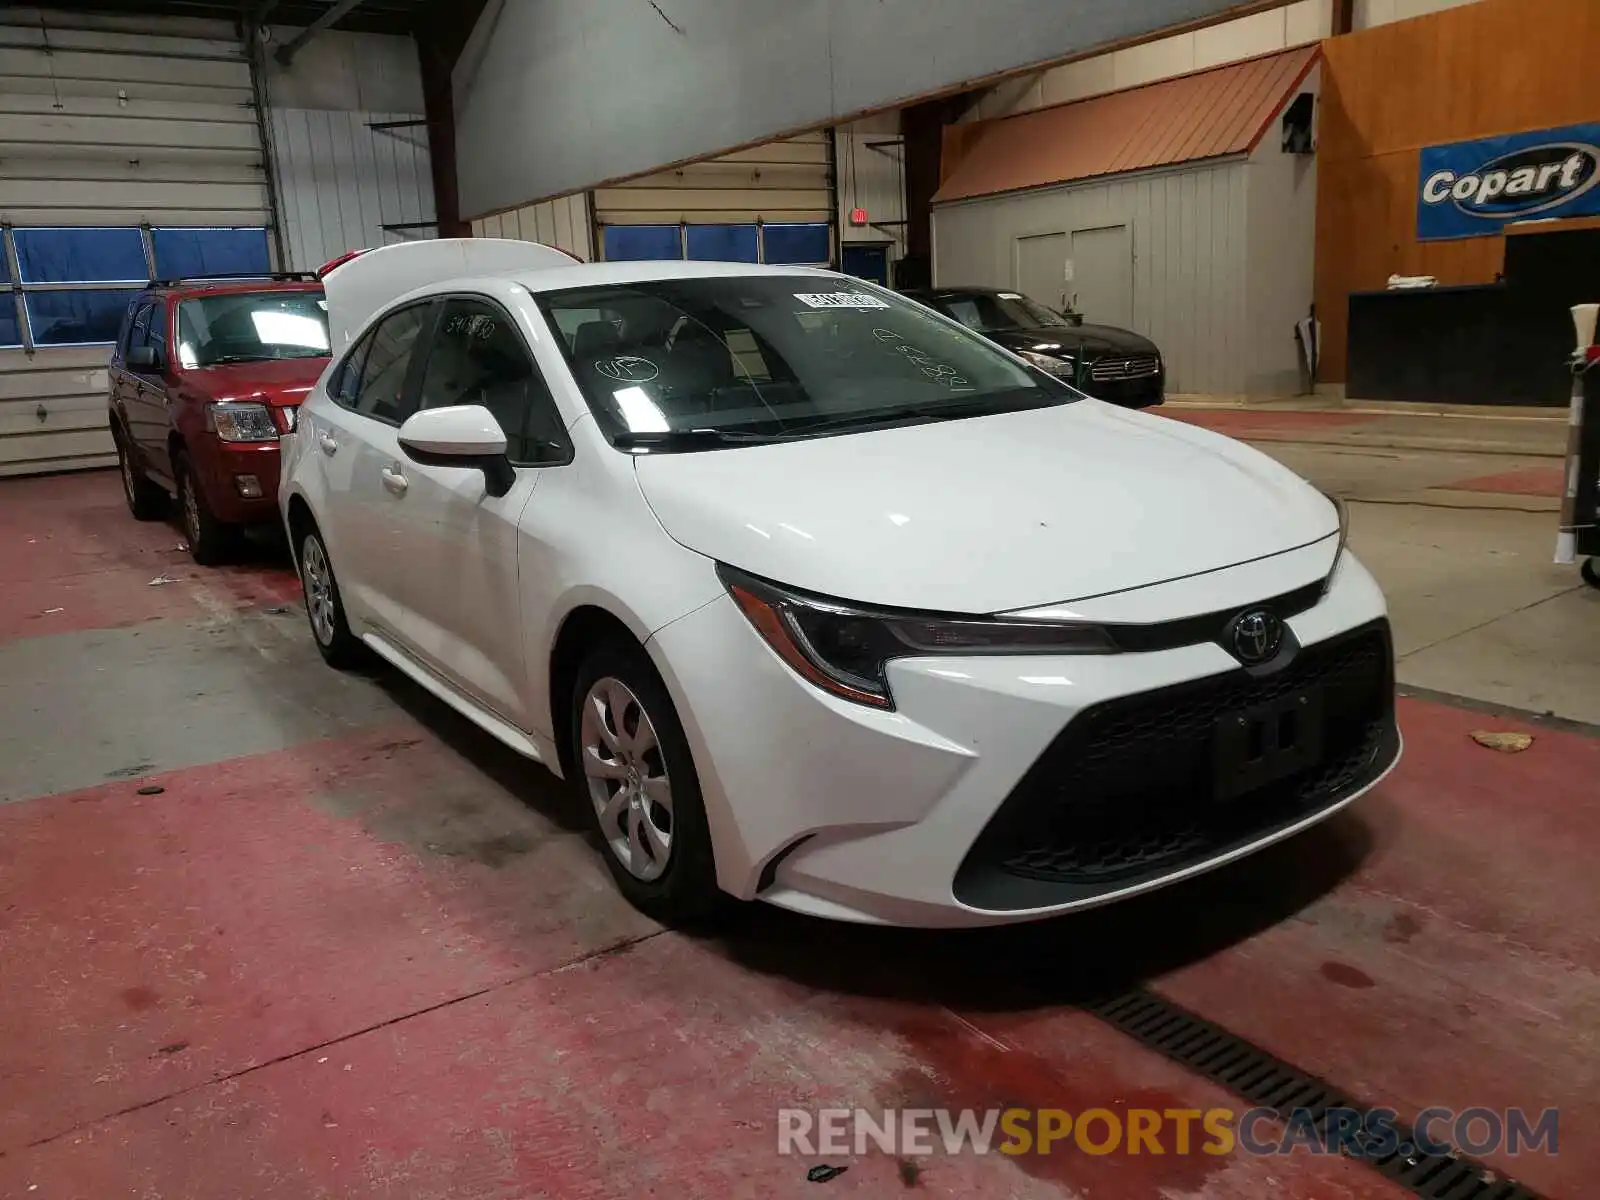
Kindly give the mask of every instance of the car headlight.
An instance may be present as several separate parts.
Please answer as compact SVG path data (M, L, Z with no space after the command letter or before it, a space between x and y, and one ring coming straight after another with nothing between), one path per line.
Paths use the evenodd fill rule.
M882 709L894 709L884 668L890 659L942 655L1100 654L1117 653L1117 647L1105 629L1091 625L869 609L799 593L718 563L719 577L757 633L795 672L820 689L847 700Z
M209 424L221 441L233 443L275 441L280 436L267 405L249 402L219 402L208 405Z
M1052 375L1071 375L1074 369L1074 362L1069 358L1025 350L1016 351L1020 357Z

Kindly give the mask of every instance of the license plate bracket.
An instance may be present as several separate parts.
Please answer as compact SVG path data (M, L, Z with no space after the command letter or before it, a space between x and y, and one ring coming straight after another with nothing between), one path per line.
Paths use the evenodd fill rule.
M1217 800L1230 800L1314 766L1322 758L1323 700L1321 689L1312 689L1283 697L1228 714L1217 721L1213 736L1214 794Z

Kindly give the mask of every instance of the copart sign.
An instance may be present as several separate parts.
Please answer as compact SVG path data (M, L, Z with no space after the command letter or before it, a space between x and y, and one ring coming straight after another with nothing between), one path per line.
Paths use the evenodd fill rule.
M1420 159L1417 230L1419 241L1491 235L1514 221L1600 214L1600 124L1591 123L1558 129L1496 137L1423 148Z

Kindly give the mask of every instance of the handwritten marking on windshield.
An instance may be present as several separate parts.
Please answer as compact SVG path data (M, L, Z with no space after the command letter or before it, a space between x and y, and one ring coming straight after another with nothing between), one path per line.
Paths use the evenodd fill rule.
M904 341L896 331L882 328L875 328L872 335L882 343L891 346L910 361L917 365L924 375L954 391L969 391L974 389L969 380L957 372L955 368L934 358Z

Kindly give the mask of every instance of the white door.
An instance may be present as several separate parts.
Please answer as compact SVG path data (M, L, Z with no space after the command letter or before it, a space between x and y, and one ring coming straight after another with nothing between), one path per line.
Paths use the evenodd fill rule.
M400 592L406 573L422 569L426 561L409 542L394 471L399 458L398 427L415 407L414 353L421 345L438 307L431 301L394 311L363 339L328 388L335 405L325 409L309 431L326 488L327 507L321 516L335 575L347 604L392 637L408 624Z
M1051 233L1017 238L1014 245L1013 279L1016 290L1051 309L1060 310L1066 306L1070 284L1066 281L1068 241L1066 233Z
M1075 308L1088 322L1131 329L1133 317L1133 262L1129 226L1120 225L1073 231L1071 240L1073 281L1067 288L1076 294Z
M492 300L461 295L446 300L420 379L420 408L478 405L488 408L504 431L514 480L506 494L493 496L482 468L418 463L402 452L394 468L406 484L394 507L404 515L404 540L428 568L406 573L400 597L406 623L399 631L409 652L472 698L518 728L528 729L532 708L528 688L519 587L519 520L544 472L569 463L572 451L562 420L514 320Z

